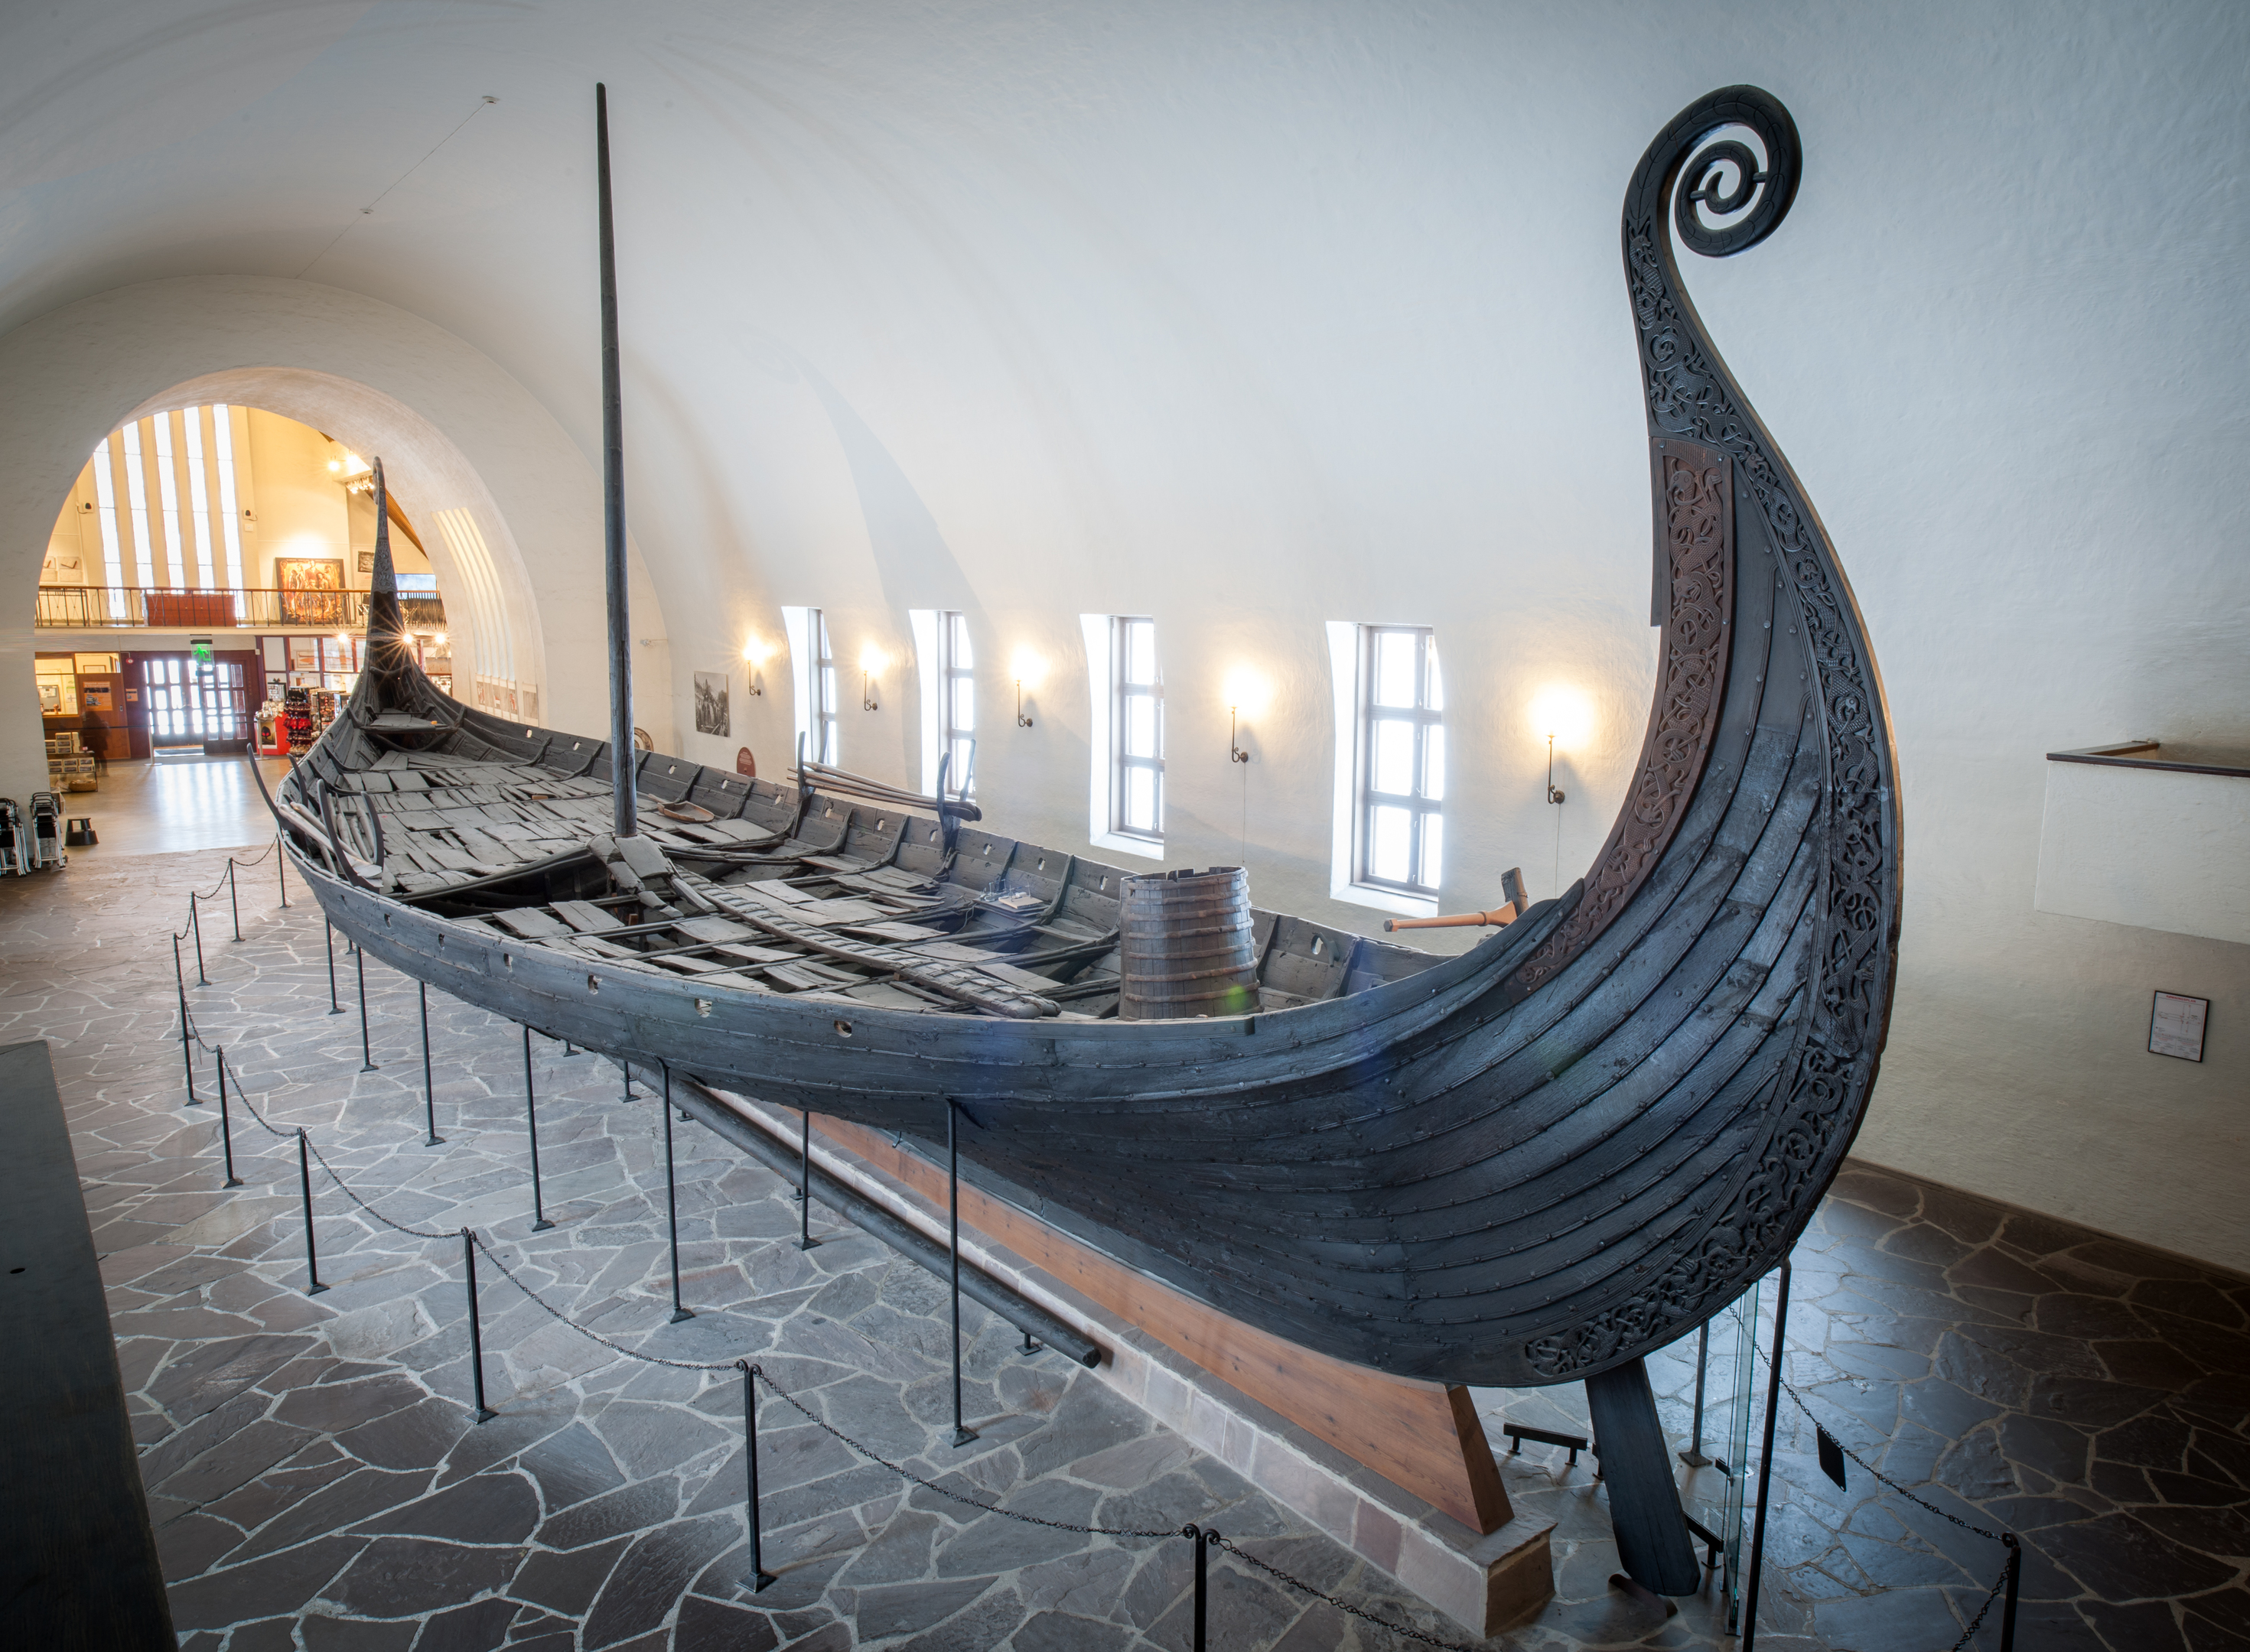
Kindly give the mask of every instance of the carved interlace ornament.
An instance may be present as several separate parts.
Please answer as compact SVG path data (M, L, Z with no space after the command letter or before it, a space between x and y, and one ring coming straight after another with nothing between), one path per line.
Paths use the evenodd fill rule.
M1708 1317L1778 1262L1812 1214L1813 1197L1834 1172L1863 1112L1884 1036L1895 962L1900 844L1889 733L1862 629L1826 535L1688 306L1675 297L1676 272L1656 239L1675 179L1699 180L1712 151L1680 166L1722 120L1755 127L1775 171L1796 169L1794 127L1777 103L1758 93L1758 103L1690 108L1652 148L1629 198L1625 251L1653 432L1660 438L1687 438L1731 457L1736 478L1762 513L1813 664L1826 758L1824 793L1812 830L1824 854L1813 907L1819 926L1798 1018L1798 1040L1763 1105L1767 1129L1714 1194L1709 1218L1621 1301L1569 1331L1526 1344L1526 1359L1539 1373L1559 1381L1653 1351Z
M1569 917L1515 973L1517 989L1528 993L1560 971L1609 926L1651 873L1675 834L1706 766L1724 695L1735 586L1732 492L1728 454L1693 442L1660 439L1653 444L1655 479L1664 507L1670 595L1663 632L1661 680L1633 787L1578 903Z

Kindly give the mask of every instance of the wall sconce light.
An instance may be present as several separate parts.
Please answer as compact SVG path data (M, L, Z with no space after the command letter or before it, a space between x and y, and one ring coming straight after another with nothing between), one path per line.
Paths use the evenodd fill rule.
M744 644L742 650L748 680L747 692L753 696L763 696L762 668L771 652L763 640L754 637Z
M1018 727L1032 727L1034 720L1024 709L1024 694L1027 685L1035 692L1043 681L1046 664L1045 658L1028 648L1018 648L1011 658L1017 692L1016 723Z
M880 710L878 696L880 676L889 662L887 655L878 647L869 644L863 651L861 658L863 675L863 710L873 712Z
M1250 754L1239 746L1238 735L1238 717L1239 708L1230 706L1230 762L1246 764L1250 761Z
M1591 734L1594 719L1592 705L1580 690L1563 685L1549 685L1535 696L1530 707L1530 719L1535 733L1544 734L1548 747L1547 802L1556 806L1565 802L1565 793L1555 786L1553 776L1554 757L1558 746L1566 753L1583 745Z
M1247 764L1252 759L1251 754L1239 744L1239 718L1246 713L1254 719L1266 710L1271 699L1271 686L1265 676L1247 667L1237 667L1227 673L1222 687L1230 703L1230 762Z

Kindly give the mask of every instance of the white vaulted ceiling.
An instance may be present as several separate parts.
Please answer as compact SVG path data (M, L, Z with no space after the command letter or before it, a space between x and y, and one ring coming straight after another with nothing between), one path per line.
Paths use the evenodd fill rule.
M2240 369L2250 300L2249 10L2221 0L2169 6L1984 4L1177 3L550 3L17 1L0 9L0 583L25 595L68 478L115 419L190 378L262 370L350 381L430 427L424 472L477 505L542 670L549 722L602 727L591 87L609 84L616 155L630 521L648 581L635 602L644 722L697 761L779 767L790 725L785 661L753 699L738 669L746 637L781 641L781 604L825 606L842 657L909 651L908 608L967 610L983 661L1042 655L1033 729L993 728L979 751L980 788L1024 836L1085 848L1088 709L1079 615L1152 612L1164 637L1173 864L1246 857L1263 903L1368 925L1326 899L1331 758L1324 621L1418 622L1439 628L1456 753L1446 904L1489 907L1512 864L1543 895L1588 864L1622 796L1652 683L1646 457L1615 213L1633 162L1674 111L1716 86L1761 83L1794 110L1807 162L1791 221L1750 256L1687 272L1705 319L1824 513L1874 635L1902 752L1908 888L1897 1022L1864 1148L1885 1162L2242 1266L2250 949L2034 912L2045 751L2136 735L2250 740L2250 577ZM870 714L846 693L845 761L902 781L920 774L902 683ZM2229 1001L2202 1069L2144 1053L2150 988ZM1559 682L1598 707L1552 809L1527 706ZM735 669L735 735L688 731L689 673ZM1248 669L1271 690L1232 766L1224 680Z

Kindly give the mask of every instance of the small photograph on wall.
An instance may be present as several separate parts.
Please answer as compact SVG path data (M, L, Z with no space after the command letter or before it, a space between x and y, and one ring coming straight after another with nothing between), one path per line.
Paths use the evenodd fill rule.
M342 559L277 557L274 561L275 582L280 590L284 624L332 626L344 623L343 568Z
M375 552L371 550L364 550L357 553L358 561L358 571L362 574L373 574L375 560Z
M699 671L694 673L696 731L701 733L724 736L731 735L728 676L723 672Z

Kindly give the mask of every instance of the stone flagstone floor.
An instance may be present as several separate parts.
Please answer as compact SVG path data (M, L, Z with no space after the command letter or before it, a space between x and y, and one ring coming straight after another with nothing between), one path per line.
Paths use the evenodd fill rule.
M1115 1649L1186 1645L1187 1545L1088 1538L978 1514L878 1467L770 1400L761 1413L768 1591L747 1592L740 1378L628 1360L569 1329L480 1266L490 1422L473 1424L459 1241L401 1235L364 1217L314 1169L324 1294L307 1296L294 1147L235 1115L238 1191L221 1187L214 1107L183 1107L169 930L223 855L88 857L61 875L0 882L0 1042L49 1038L69 1111L182 1644L205 1652L273 1649L712 1648ZM662 1112L643 1086L625 1104L615 1066L534 1038L547 1232L532 1233L519 1031L439 995L430 1001L440 1148L425 1147L414 987L378 965L367 969L377 1071L362 1072L356 1015L328 1015L321 926L301 891L275 911L270 863L242 875L244 942L230 942L224 900L203 926L211 985L189 990L203 1036L226 1048L248 1102L285 1131L303 1125L340 1174L392 1220L443 1233L471 1223L557 1309L631 1348L720 1366L748 1354L832 1424L947 1487L1073 1525L1214 1524L1260 1556L1362 1609L1453 1642L1460 1631L1055 1355L1021 1358L1011 1327L969 1305L966 1408L982 1439L953 1450L942 1286L815 1206L816 1249L800 1253L788 1189L694 1125L675 1124L687 1324L667 1325ZM1852 1169L1798 1249L1787 1370L1815 1413L1856 1451L1950 1513L2026 1534L2024 1647L2118 1651L2249 1646L2250 1284L2095 1235L1867 1168ZM1952 1646L1998 1569L1999 1550L1853 1475L1840 1492L1816 1470L1811 1424L1784 1402L1761 1647L1878 1651ZM1598 1486L1534 1445L1503 1464L1513 1498L1555 1519L1558 1597L1535 1623L1481 1645L1537 1651L1716 1645L1710 1587L1667 1620L1607 1587L1616 1560ZM1411 1642L1225 1563L1212 1573L1214 1648L1391 1650ZM1490 1419L1583 1422L1578 1390L1479 1396ZM1692 1363L1679 1348L1651 1363L1667 1421L1684 1436Z

